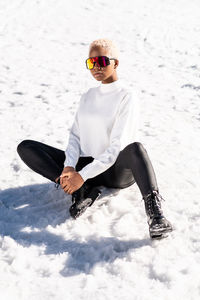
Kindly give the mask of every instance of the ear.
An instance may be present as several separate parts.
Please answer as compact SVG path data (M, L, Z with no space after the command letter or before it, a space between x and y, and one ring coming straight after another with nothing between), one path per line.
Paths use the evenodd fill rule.
M114 68L116 69L117 68L119 64L119 60L115 60Z

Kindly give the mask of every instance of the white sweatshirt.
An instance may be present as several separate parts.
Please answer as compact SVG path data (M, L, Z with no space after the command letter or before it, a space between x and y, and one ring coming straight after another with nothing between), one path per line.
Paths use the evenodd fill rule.
M132 92L122 87L119 80L118 80L108 84L101 84L97 87L91 88L85 93L81 97L79 105L69 136L68 145L65 152L66 158L63 166L71 166L75 168L76 165L80 156L92 156L94 160L79 171L79 173L85 182L89 178L95 177L106 170L114 164L120 151L129 144L135 142L137 138L137 134L139 115L138 99Z

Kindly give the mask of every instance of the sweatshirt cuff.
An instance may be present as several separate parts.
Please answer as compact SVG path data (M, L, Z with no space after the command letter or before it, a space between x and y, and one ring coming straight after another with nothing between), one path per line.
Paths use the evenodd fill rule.
M82 170L78 172L81 176L83 178L84 182L89 178L86 173L85 173L83 169Z
M71 163L72 164L68 163L64 163L64 168L67 167L73 167L75 170L75 165Z
M72 161L68 160L70 159L65 159L64 163L64 167L68 167L66 166L73 167L75 170L76 163Z

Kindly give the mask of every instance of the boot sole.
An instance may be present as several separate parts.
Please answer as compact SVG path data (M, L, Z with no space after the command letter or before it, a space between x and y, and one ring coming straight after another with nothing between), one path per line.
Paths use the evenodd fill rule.
M149 229L149 232L151 239L160 239L165 238L169 236L168 233L172 232L173 230L173 228L161 228L159 229L150 231Z

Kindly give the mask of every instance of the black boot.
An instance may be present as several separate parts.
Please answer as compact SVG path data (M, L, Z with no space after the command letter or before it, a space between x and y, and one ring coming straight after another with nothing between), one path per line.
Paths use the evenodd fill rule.
M81 187L81 188L76 191L72 194L72 205L69 210L71 216L75 219L84 213L87 208L93 204L96 199L100 196L101 192L98 188L89 186L88 184L84 183Z
M168 220L164 217L163 212L161 208L161 200L163 200L163 199L160 194L156 191L153 191L145 197L143 197L145 205L145 209L147 216L147 220L149 227L150 238L154 239L158 238L156 239L162 238L167 236L166 233L172 231L172 226Z

